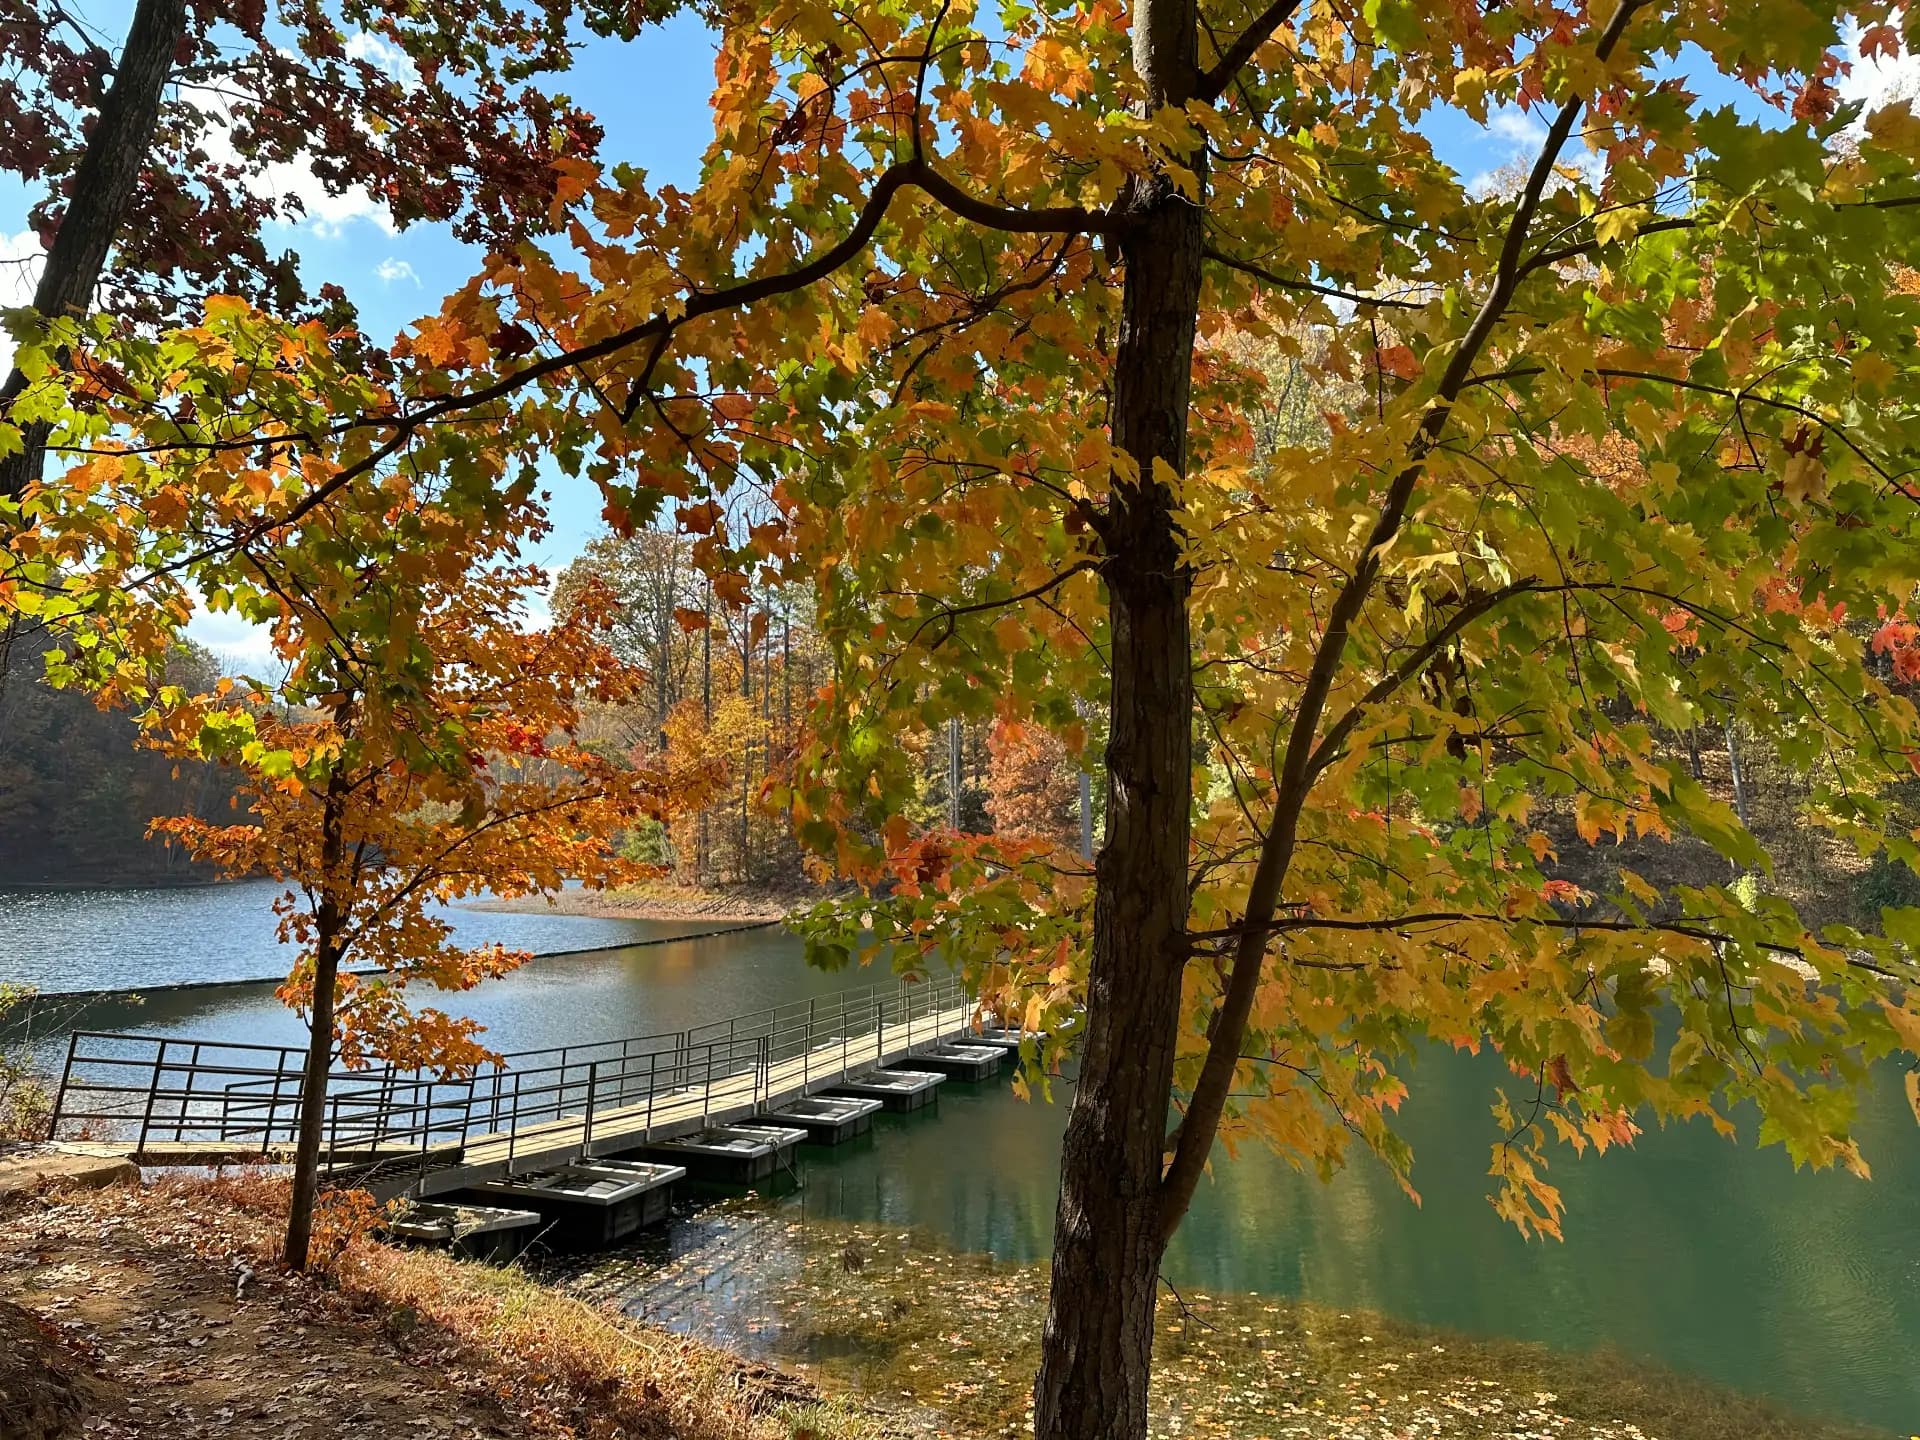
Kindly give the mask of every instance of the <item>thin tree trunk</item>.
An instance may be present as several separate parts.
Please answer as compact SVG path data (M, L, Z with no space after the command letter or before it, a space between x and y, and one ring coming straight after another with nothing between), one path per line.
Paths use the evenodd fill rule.
M186 24L185 0L139 0L125 44L73 178L68 207L49 249L32 306L45 319L87 312L112 244L120 228L141 168L147 163L163 95ZM25 428L23 449L0 461L0 498L16 499L40 476L50 427L38 422ZM27 386L23 372L11 370L0 393L0 412L10 407Z
M958 717L949 717L947 735L948 756L947 780L950 828L957 832L962 828L961 796L963 785L963 772L964 762L962 740L962 725Z
M712 589L709 581L702 608L708 624L702 628L702 691L704 724L703 735L710 757L712 742ZM698 886L706 884L710 860L710 805L703 805L699 815L695 881Z
M1725 721L1724 732L1731 781L1734 794L1736 812L1743 827L1751 829L1748 793L1739 757L1733 720Z
M341 822L349 787L343 770L334 771L323 800L321 860L322 866L322 896L317 912L316 962L309 1019L310 1039L303 1075L292 1192L283 1257L288 1269L303 1270L308 1266L333 1043L335 988L341 954L345 913L336 896L344 850Z
M1111 630L1111 725L1106 760L1111 804L1099 857L1083 1055L1064 1143L1049 1306L1034 1402L1036 1440L1136 1440L1144 1435L1158 1274L1163 1248L1160 1200L1187 924L1192 691L1188 603L1190 576L1183 566L1172 497L1156 467L1184 474L1192 357L1201 277L1203 210L1158 176L1138 184L1128 203L1136 222L1124 241L1125 285L1114 372L1112 439L1138 465L1138 481L1116 474L1104 535ZM1134 56L1151 110L1188 99L1197 73L1193 0L1148 0L1134 16ZM1186 161L1200 174L1203 157Z

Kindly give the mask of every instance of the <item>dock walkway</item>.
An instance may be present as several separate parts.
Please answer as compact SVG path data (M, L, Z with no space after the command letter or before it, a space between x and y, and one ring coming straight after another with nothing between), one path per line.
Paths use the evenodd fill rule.
M519 1052L470 1077L449 1079L390 1067L337 1071L328 1077L322 1161L330 1172L387 1193L441 1194L510 1174L625 1151L765 1112L974 1029L978 1008L957 977L849 990L674 1032ZM85 1141L148 1165L219 1163L251 1158L287 1159L299 1126L302 1050L203 1039L78 1031L71 1038L50 1135L55 1140Z

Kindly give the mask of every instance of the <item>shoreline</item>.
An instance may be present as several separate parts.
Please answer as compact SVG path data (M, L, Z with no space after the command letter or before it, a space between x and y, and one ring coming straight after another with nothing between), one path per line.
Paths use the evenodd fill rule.
M568 890L551 897L466 902L459 908L481 912L540 914L615 920L720 920L736 922L776 923L795 917L818 900L827 897L827 892L784 893L763 891L734 892L665 888L633 891Z

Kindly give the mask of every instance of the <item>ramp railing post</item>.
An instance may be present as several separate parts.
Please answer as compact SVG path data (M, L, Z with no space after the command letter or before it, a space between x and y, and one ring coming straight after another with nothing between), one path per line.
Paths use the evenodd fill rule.
M589 1063L587 1086L587 1094L583 1128L583 1154L591 1156L591 1148L599 1062L595 1061Z
M144 1151L152 1119L152 1114L158 1090L168 1042L161 1040L156 1051L135 1154L139 1154Z
M56 1138L59 1125L63 1115L64 1100L75 1061L80 1034L77 1029L70 1034L69 1046L49 1123L48 1137L50 1141Z
M174 1138L177 1142L185 1139L184 1133L192 1103L202 1051L202 1043L194 1042L192 1049L187 1074L187 1082L179 1101L179 1115L176 1121Z
M515 1071L512 1076L513 1082L513 1100L508 1110L507 1138L508 1142L507 1170L509 1174L513 1173L517 1149L519 1072Z

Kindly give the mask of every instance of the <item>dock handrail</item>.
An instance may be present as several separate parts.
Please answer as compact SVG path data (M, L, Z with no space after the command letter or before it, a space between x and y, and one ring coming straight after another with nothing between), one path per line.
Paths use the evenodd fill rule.
M696 1098L703 1123L715 1113L771 1103L777 1074L783 1091L812 1089L956 1031L955 1016L971 1003L962 979L953 975L936 978L908 976L893 986L866 985L672 1031L512 1052L472 1075L451 1077L389 1065L333 1070L328 1077L323 1128L326 1163L337 1170L415 1157L422 1163L456 1156L474 1142L504 1143L510 1169L528 1133L558 1127L592 1154L596 1130L616 1121L624 1138L653 1130L656 1107L683 1114ZM134 1153L268 1154L290 1146L299 1130L304 1051L293 1047L186 1037L83 1030L72 1033L49 1131L50 1139L131 1140Z

